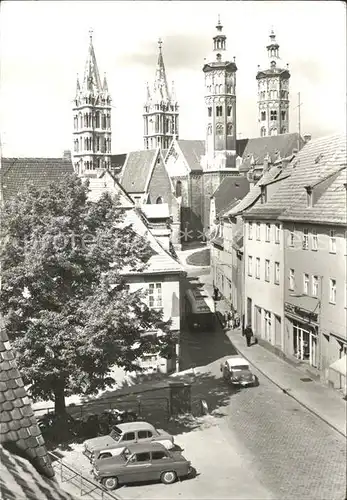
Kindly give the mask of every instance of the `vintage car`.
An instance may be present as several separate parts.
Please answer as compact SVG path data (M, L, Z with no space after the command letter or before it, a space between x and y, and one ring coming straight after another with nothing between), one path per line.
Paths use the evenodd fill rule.
M123 448L132 443L143 443L155 441L160 442L168 449L175 447L173 436L161 429L156 429L152 424L141 421L119 424L118 426L114 426L110 434L105 436L101 436L91 439L85 441L83 453L92 463L101 452L105 453L106 449Z
M175 451L167 450L161 443L155 442L137 444L130 444L121 451L123 452L116 456L95 461L92 471L94 478L101 483L108 490L114 490L121 484L127 484L137 482L155 480L159 480L166 484L171 484L177 480L177 478L188 477L194 470L191 465L179 451Z
M232 356L220 364L220 368L224 380L233 385L242 386L258 386L258 380L256 376L251 372L249 364L247 360L240 356Z

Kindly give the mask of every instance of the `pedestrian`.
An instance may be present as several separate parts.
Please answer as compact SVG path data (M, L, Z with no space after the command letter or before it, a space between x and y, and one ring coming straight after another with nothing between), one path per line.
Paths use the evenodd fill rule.
M251 346L251 339L253 335L253 333L252 328L250 324L248 324L244 332L244 333L246 337L246 342L248 347Z
M219 293L218 289L214 284L213 286L213 297L214 301L218 301L218 297Z
M234 327L232 325L233 321L233 316L231 311L229 311L227 317L227 328L229 329Z
M227 329L228 327L228 314L226 311L224 314L224 325Z

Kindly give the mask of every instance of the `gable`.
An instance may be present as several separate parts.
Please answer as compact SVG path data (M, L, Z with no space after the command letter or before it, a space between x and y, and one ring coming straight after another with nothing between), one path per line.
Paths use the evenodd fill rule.
M197 171L202 172L202 167L201 162L202 158L205 154L205 140L178 140L177 143L182 153L188 167L191 172Z
M154 165L148 184L146 191L149 196L149 202L153 204L157 203L157 199L160 197L163 203L168 203L171 208L171 200L173 196L172 189L172 185L167 171L165 167L164 162L160 154Z
M168 174L170 178L179 177L184 177L189 175L190 171L186 161L183 154L178 145L176 140L173 140L169 149L165 157L165 163Z
M242 176L229 176L224 178L220 185L214 193L213 198L215 201L215 207L216 215L222 215L224 211L228 209L237 202L242 199L246 196L250 189L250 184L247 178Z

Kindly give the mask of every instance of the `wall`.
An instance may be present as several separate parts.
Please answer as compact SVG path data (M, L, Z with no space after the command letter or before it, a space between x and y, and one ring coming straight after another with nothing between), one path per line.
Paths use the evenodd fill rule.
M190 185L189 194L190 198L189 205L190 209L189 220L189 228L193 231L195 240L199 237L199 232L203 231L203 201L202 196L203 188L202 175L199 173L190 173Z
M173 187L171 184L169 176L161 159L159 155L158 160L160 162L155 164L150 181L148 187L149 203L155 204L160 196L163 200L163 203L167 203L169 206L170 214L172 210Z
M308 295L312 298L312 276L318 276L319 278L317 302L321 302L318 306L319 316L319 368L325 381L329 378L328 369L330 365L339 358L342 345L347 345L346 302L346 249L345 228L307 224L292 224L286 223L285 232L286 245L285 250L285 300L289 302L292 291L289 290L289 269L295 269L295 294L303 294L303 276L306 272L310 278ZM331 304L329 299L330 289L329 282L331 278L336 280L336 304ZM330 253L330 229L336 230L336 253ZM304 228L308 228L308 249L304 250L302 246ZM312 231L317 231L317 250L314 250ZM294 228L294 246L290 245L289 234Z
M284 315L283 306L284 300L283 285L284 281L283 270L283 232L281 226L279 234L279 243L275 243L275 225L274 221L260 222L260 240L257 239L256 224L256 220L245 222L244 231L244 264L245 286L244 298L245 302L245 311L247 315L246 321L249 322L247 307L248 298L252 299L252 327L254 332L265 340L276 346L283 347L283 331ZM271 325L269 334L265 335L265 314L264 310L271 312ZM265 260L270 260L270 272L269 281L265 281ZM279 263L280 270L279 283L275 285L275 262ZM270 223L270 242L266 242L266 223ZM260 269L259 278L256 278L256 258L260 258ZM276 320L275 315L281 318L281 322L280 331L278 331L279 325L277 325L277 336L276 333ZM252 258L252 267L251 272L252 276L249 276L248 266L250 255ZM252 235L250 240L250 222L253 222L252 229ZM261 309L261 314L258 314L255 306Z

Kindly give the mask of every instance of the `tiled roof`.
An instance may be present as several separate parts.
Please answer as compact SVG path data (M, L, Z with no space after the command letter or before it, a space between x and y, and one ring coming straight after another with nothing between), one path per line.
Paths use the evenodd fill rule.
M305 186L312 185L325 179L339 170L346 164L346 136L342 135L335 135L312 140L305 146L288 166L285 172L291 175L279 184L279 188L271 197L267 203L259 207L255 207L248 213L274 213L281 214L288 219L297 220L301 219L308 220L307 215L315 212L315 206L322 206L329 197L337 205L329 207L335 212L336 222L341 221L339 210L342 202L343 194L339 189L332 191L338 185L330 186L325 198L323 194L317 203L311 208L307 208L307 197ZM333 222L334 214L328 215L329 210L326 206L327 217ZM336 181L342 184L343 172Z
M257 200L261 194L261 190L260 186L267 183L271 182L279 178L282 173L282 169L278 167L272 167L266 172L264 174L258 182L250 188L250 190L247 194L239 203L229 210L225 212L224 217L235 216L250 208Z
M0 171L3 197L5 201L20 192L27 184L31 183L38 188L42 188L46 187L50 184L59 181L62 175L67 174L71 174L74 172L71 160L60 158L2 158Z
M269 136L253 138L249 139L242 155L242 163L240 167L240 172L247 172L251 167L252 156L256 166L257 165L262 165L266 156L269 154L272 165L279 157L284 158L290 156L294 149L298 149L299 139L299 133L289 133L287 134L282 134L275 136ZM303 146L304 142L302 138L300 138L300 148Z
M0 444L10 443L16 446L40 472L48 477L54 476L54 472L46 449L45 444L32 409L30 401L24 386L22 378L18 370L14 354L3 325L0 329Z
M96 201L100 198L103 193L108 192L112 195L118 195L120 205L124 208L130 208L134 206L134 203L121 185L113 173L108 171L103 171L101 174L94 177L88 177L89 185L89 189L88 198L92 201Z
M248 179L243 176L229 176L224 178L222 182L215 192L214 191L213 198L215 199L216 215L219 216L223 214L223 212L235 205L236 202L244 198L250 189L250 185Z
M77 496L74 496L62 490L56 481L41 476L29 462L23 458L10 452L0 445L0 488L1 498L5 500L77 500Z
M245 139L237 139L236 142L236 155L242 157L245 149L249 140L248 138L243 138Z
M117 170L121 169L123 167L126 160L127 154L119 154L115 155L111 155L111 168Z
M132 209L127 211L124 223L126 224L130 224L135 232L146 239L150 245L153 251L153 255L149 259L147 266L140 274L163 273L163 274L170 273L179 273L184 272L184 270L180 263L173 258L160 244L148 228L144 220L135 209ZM122 274L137 274L139 273L124 269Z
M158 151L154 149L152 150L142 150L128 153L122 172L120 180L122 187L129 193L144 193L146 190L148 181L152 172L156 156Z
M178 140L177 142L182 152L191 171L202 171L201 162L201 158L205 153L205 140Z

